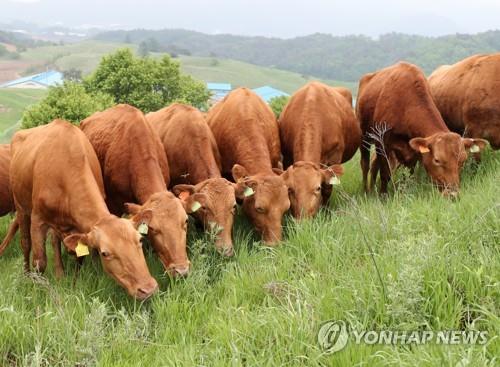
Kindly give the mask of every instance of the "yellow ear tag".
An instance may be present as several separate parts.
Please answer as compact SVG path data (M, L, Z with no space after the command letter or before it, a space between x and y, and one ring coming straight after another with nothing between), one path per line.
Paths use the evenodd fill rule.
M143 235L147 235L148 233L148 226L146 223L142 223L138 226L138 230L139 234Z
M332 177L329 182L330 185L340 185L340 179L336 176L332 176Z
M89 250L88 246L80 242L79 241L75 249L76 255L77 257L81 257L89 255Z
M419 149L420 153L426 153L430 152L429 148L420 146Z
M194 212L198 211L201 207L201 204L197 201L195 201L192 205L191 207L191 211Z
M480 151L480 149L478 145L476 144L472 145L470 148L470 152L473 153L479 153Z
M254 195L254 190L250 187L246 187L244 191L244 197L250 197L250 196Z

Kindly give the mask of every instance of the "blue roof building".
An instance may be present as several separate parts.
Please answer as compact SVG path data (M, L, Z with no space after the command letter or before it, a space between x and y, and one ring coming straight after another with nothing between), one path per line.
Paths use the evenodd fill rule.
M62 84L63 80L63 74L57 71L51 70L46 72L25 77L8 82L1 85L0 84L0 88L18 88L41 89L46 89L49 87L54 86L58 84Z
M286 96L290 96L287 93L269 86L264 86L262 87L253 89L253 91L257 94L269 104L270 100L276 97Z
M208 84L207 82L207 89L211 92L212 96L211 97L211 101L214 103L219 101L223 99L232 89L232 85L228 83L213 83L209 82Z

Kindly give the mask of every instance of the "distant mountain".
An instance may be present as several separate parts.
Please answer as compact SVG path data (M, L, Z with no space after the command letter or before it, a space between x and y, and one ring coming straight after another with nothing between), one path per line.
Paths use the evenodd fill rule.
M393 33L382 35L376 39L361 35L343 36L334 36L326 34L316 34L288 39L226 35L210 35L193 31L173 29L165 30L114 31L98 34L95 38L99 40L139 44L143 42L154 45L158 49L150 51L163 51L196 56L210 56L234 59L268 67L275 67L300 73L306 75L313 75L324 78L351 81L359 80L362 75L403 60L415 63L429 73L439 65L452 63L476 53L488 53L500 51L500 31L489 31L473 35L458 34L436 37L431 37Z

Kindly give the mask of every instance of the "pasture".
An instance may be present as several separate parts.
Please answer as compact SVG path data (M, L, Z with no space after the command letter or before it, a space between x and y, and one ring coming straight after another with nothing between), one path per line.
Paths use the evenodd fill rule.
M330 202L315 219L297 224L288 216L285 221L284 241L275 249L263 247L240 212L234 230L236 257L225 260L215 252L210 235L204 235L190 223L188 241L193 270L188 279L172 280L162 274L162 266L147 245L145 251L152 274L160 282L161 292L142 304L133 300L111 279L104 274L98 258L87 258L79 274L75 272L75 260L64 254L66 278L55 280L49 247L49 265L45 276L24 275L18 237L0 260L0 359L5 366L141 366L145 365L186 366L350 366L497 366L500 353L500 264L499 260L500 226L500 155L487 149L480 165L469 160L462 175L460 200L445 200L431 185L423 169L419 168L413 177L403 170L397 174L390 194L386 197L362 194L359 155L345 165L345 173ZM316 341L320 325L327 320L344 320L352 326L364 330L484 330L489 334L487 345L414 345L406 346L356 345L351 339L344 350L330 355L323 353ZM10 217L0 221L0 234L4 236Z
M12 135L23 112L26 107L37 102L44 97L47 92L43 90L23 89L0 89L0 143L5 143L9 142Z

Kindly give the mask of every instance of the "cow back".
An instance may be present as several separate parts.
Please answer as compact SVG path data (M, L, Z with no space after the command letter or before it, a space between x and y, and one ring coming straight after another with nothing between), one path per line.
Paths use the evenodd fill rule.
M265 173L272 173L272 168L279 165L281 152L278 127L276 119L271 109L262 99L249 89L239 88L229 94L209 111L207 121L213 133L221 155L222 171L225 176L230 176L233 165L237 163L243 165L250 174Z

